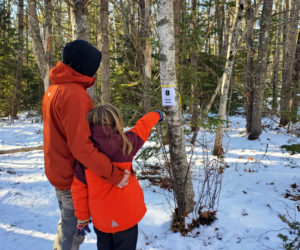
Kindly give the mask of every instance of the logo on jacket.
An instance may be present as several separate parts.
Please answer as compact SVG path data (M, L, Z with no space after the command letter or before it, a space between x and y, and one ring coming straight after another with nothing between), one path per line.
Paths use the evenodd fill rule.
M117 222L113 220L112 221L112 227L118 227L119 226Z

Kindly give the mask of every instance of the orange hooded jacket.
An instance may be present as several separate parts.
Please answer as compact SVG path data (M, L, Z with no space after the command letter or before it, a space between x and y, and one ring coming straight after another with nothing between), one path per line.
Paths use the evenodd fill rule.
M48 179L52 185L61 190L67 190L71 188L74 172L75 157L77 159L103 179L111 184L116 185L121 181L124 175L124 171L118 168L112 166L110 159L105 155L97 150L90 139L91 135L89 125L87 121L87 113L94 106L86 91L87 88L94 84L95 78L80 74L70 67L62 62L58 62L56 66L50 70L50 78L51 84L44 95L42 106L44 129L43 133L44 139L44 156L45 172Z
M121 189L104 181L93 172L85 168L81 163L77 162L75 166L75 171L74 178L71 189L73 202L75 209L75 216L80 220L88 220L91 215L94 226L99 230L106 233L112 233L122 231L130 228L134 226L142 219L146 212L146 207L144 201L144 195L136 177L132 173L129 178L129 184ZM138 120L134 128L125 133L132 144L133 148L132 152L128 155L123 155L122 151L123 141L121 135L108 126L95 126L91 128L92 134L92 139L95 145L111 159L114 166L119 167L123 169L132 170L132 159L147 139L151 130L161 118L159 112L150 112Z

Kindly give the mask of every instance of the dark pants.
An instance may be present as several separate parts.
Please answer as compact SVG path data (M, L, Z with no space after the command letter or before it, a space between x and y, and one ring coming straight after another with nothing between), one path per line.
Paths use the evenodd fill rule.
M104 233L98 230L94 227L95 232L97 236L97 249L100 250L136 250L137 239L138 235L138 225L135 225L135 226L126 230L114 233Z

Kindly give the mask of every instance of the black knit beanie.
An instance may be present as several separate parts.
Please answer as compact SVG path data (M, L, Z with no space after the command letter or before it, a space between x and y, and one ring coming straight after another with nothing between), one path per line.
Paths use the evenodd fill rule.
M93 46L88 42L84 40L74 40L74 41L67 43L63 50L63 63L66 64L72 68L79 73L88 76L92 77L96 72L99 68L102 56L101 52L96 48Z

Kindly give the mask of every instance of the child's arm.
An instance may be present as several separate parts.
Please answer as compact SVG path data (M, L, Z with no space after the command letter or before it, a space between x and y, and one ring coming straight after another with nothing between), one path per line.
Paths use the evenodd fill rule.
M163 120L163 113L159 110L157 111L149 112L137 121L136 125L127 133L126 134L128 138L131 142L133 147L133 152L134 154L139 150L149 137L151 130L158 122Z
M89 221L90 219L89 207L88 202L88 192L86 180L85 175L85 170L82 164L77 161L75 164L74 174L73 181L71 187L72 198L74 205L75 211L75 215L79 221Z

